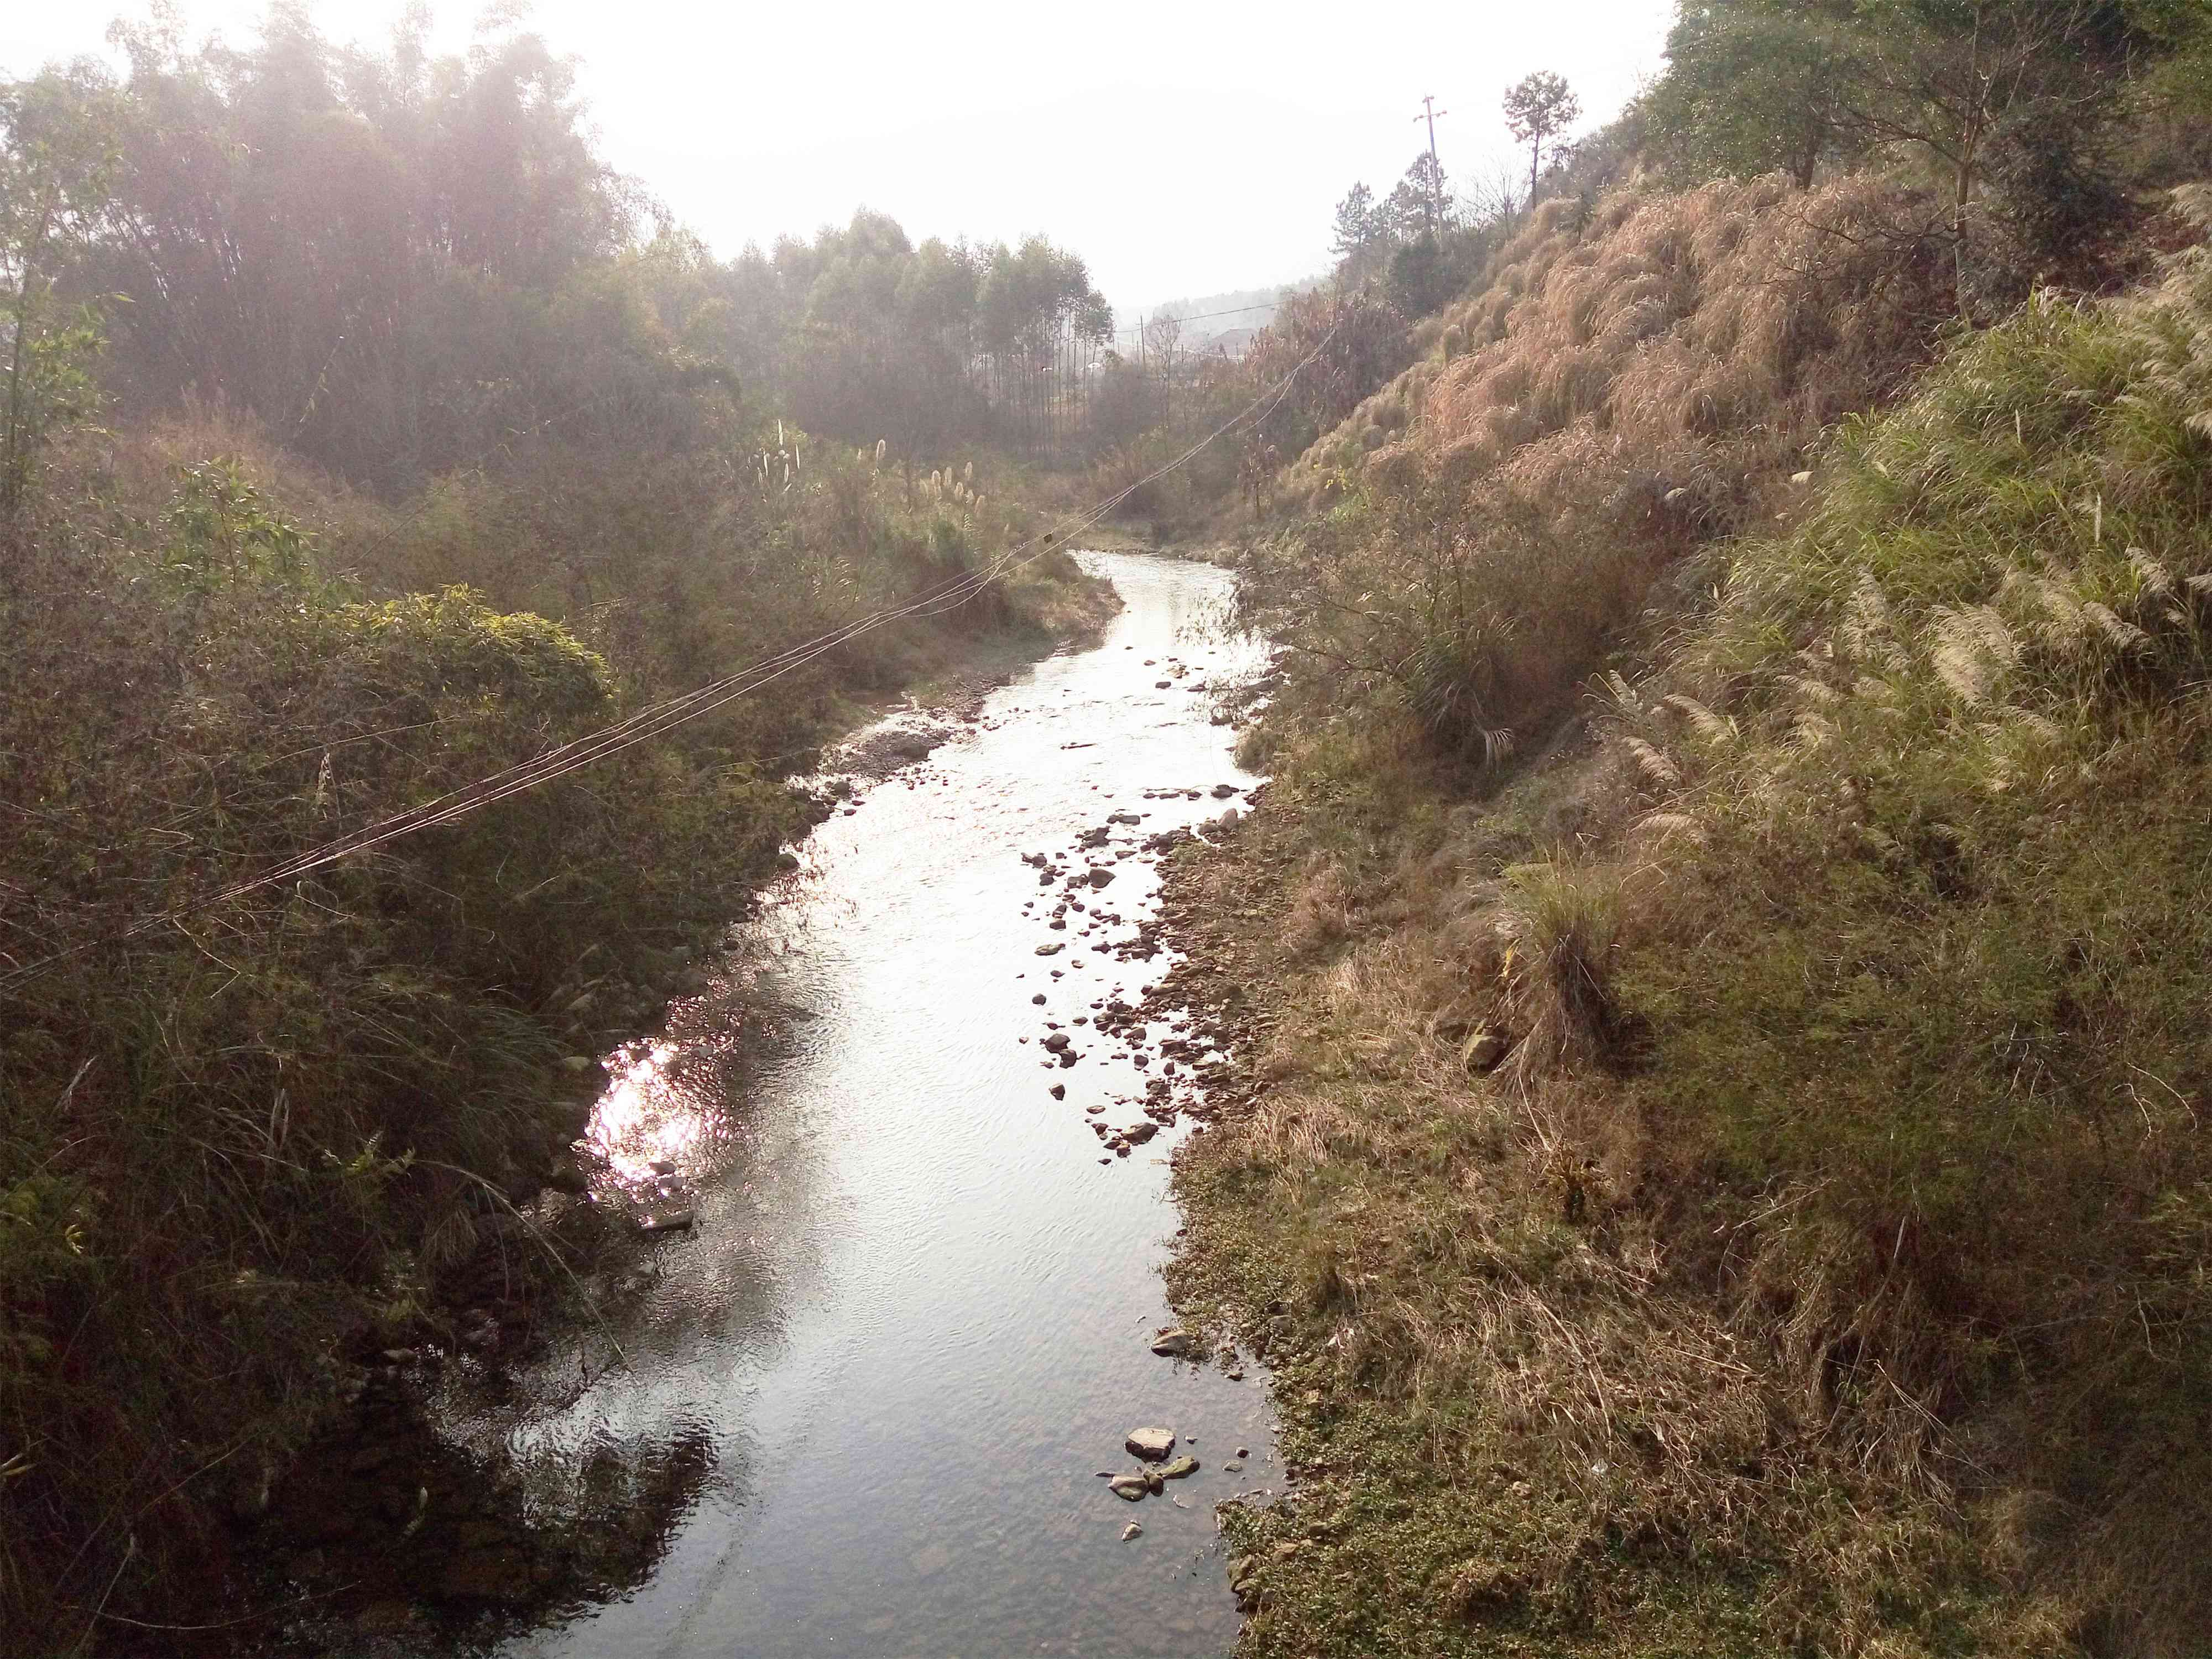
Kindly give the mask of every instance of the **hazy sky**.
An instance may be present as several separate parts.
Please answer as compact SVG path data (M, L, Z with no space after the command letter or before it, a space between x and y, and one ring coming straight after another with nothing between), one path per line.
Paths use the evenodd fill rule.
M722 255L847 217L861 204L894 215L913 235L1009 240L1036 229L1085 256L1098 287L1124 313L1167 299L1291 280L1326 268L1332 207L1358 179L1385 192L1426 139L1417 122L1422 94L1437 94L1439 157L1455 181L1507 149L1498 100L1505 87L1534 69L1556 70L1579 92L1588 126L1609 117L1660 62L1672 0L1554 0L1549 4L1224 5L1207 3L896 5L793 0L771 6L684 4L678 0L537 0L528 21L558 51L576 56L605 155L645 184ZM145 15L145 0L10 0L0 5L0 73L21 74L51 60L100 51L112 16ZM383 42L406 0L319 0L313 15L333 39ZM178 0L189 33L254 39L260 0ZM437 4L439 46L465 47L479 5Z

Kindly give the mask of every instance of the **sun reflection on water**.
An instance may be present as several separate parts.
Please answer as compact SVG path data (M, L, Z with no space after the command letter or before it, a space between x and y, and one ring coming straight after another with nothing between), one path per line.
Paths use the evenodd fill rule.
M638 1182L664 1170L657 1166L696 1170L706 1134L706 1115L700 1103L690 1097L680 1076L684 1068L678 1043L663 1040L630 1048L611 1061L614 1079L595 1107L587 1136L600 1150L614 1174L625 1179Z

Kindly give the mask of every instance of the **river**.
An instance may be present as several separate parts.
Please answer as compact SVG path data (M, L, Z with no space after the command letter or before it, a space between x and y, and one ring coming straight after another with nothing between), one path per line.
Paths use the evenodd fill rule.
M1165 1162L1187 1124L1115 1157L1091 1124L1140 1125L1146 1084L1168 1071L1155 1045L1138 1059L1086 1023L1104 999L1136 1000L1169 966L1101 952L1152 911L1158 884L1144 838L1219 815L1215 785L1248 786L1206 691L1253 672L1256 651L1218 629L1230 579L1213 567L1128 555L1084 553L1126 602L1097 646L1047 659L996 691L934 752L862 787L799 849L802 863L738 934L708 994L676 1007L661 1037L618 1055L596 1131L623 1170L669 1163L696 1188L696 1228L656 1243L651 1272L605 1332L585 1331L521 1381L537 1411L461 1413L460 1434L497 1435L521 1468L616 1470L615 1485L677 1455L693 1474L642 1582L503 1644L505 1655L994 1659L1005 1655L1178 1656L1227 1650L1238 1622L1215 1536L1212 1504L1275 1482L1262 1378L1153 1356L1152 1333L1170 1321L1158 1271L1176 1226ZM1098 1474L1133 1468L1123 1437L1146 1424L1170 1427L1202 1468L1139 1504L1115 1498ZM1079 1060L1064 1066L1041 1046L1056 1024ZM629 1359L579 1388L613 1338ZM1079 837L1104 828L1107 845L1079 851Z

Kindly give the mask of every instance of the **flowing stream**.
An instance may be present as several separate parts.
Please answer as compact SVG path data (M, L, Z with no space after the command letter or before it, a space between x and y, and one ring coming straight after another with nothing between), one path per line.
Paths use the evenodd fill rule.
M1230 580L1215 568L1127 555L1081 555L1126 601L1098 646L1048 659L990 695L935 752L891 770L817 829L702 996L677 1008L663 1036L618 1056L597 1131L624 1171L671 1164L690 1184L698 1225L655 1243L651 1274L609 1332L585 1332L525 1381L538 1410L464 1418L461 1431L507 1436L523 1466L596 1469L613 1491L680 1462L687 1485L651 1571L627 1593L505 1644L505 1654L786 1659L1184 1655L1225 1652L1237 1627L1214 1529L1213 1504L1275 1482L1261 1377L1153 1356L1152 1334L1171 1319L1157 1271L1176 1225L1164 1165L1185 1124L1115 1157L1091 1127L1142 1125L1146 1085L1168 1071L1158 1050L1100 1036L1087 1020L1111 996L1133 1002L1168 966L1101 952L1152 911L1158 874L1146 838L1221 814L1216 785L1247 787L1206 692L1254 672L1258 653L1215 629ZM1115 1498L1098 1473L1132 1468L1123 1437L1146 1424L1172 1428L1202 1468L1138 1504ZM1057 1024L1079 1060L1063 1066L1042 1045ZM629 1361L580 1384L613 1338Z

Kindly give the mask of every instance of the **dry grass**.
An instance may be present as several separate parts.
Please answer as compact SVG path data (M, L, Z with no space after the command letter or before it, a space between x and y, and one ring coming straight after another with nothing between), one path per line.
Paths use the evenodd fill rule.
M1620 192L1583 219L1572 202L1547 202L1494 261L1492 278L1443 315L1443 326L1460 344L1447 361L1425 361L1374 396L1302 460L1298 477L1314 489L1345 471L1365 429L1401 433L1425 466L1468 483L1510 462L1510 487L1558 500L1589 497L1590 465L1622 475L1670 459L1683 484L1745 484L1797 459L1838 416L1883 401L1925 353L1930 325L1943 311L1933 247L1921 234L1926 205L1910 191L1869 174L1800 193L1778 179L1717 182L1681 195ZM1725 497L1697 502L1706 512L1728 509ZM1365 463L1370 473L1392 464L1379 455Z
M2212 1176L2199 1130L2212 1095L2200 1034L2212 979L2203 801L2211 787L2212 262L2195 252L2154 290L2097 307L2045 300L1955 351L1893 413L1847 428L1784 534L1739 544L1712 611L1599 684L1599 740L1467 807L1355 769L1390 753L1373 715L1285 695L1273 801L1233 856L1329 846L1353 928L1316 962L1280 963L1260 1103L1178 1160L1193 1234L1176 1280L1196 1305L1268 1334L1296 1455L1312 1474L1297 1503L1231 1521L1261 1591L1252 1654L1773 1652L2179 1656L2200 1651L2212 1614L2203 1418L2212 1396ZM1470 319L1445 380L1486 421L1505 391L1562 415L1578 396L1571 363L1549 385ZM1653 292L1610 314L1557 225L1551 273L1498 301L1548 295L1562 342L1601 337ZM1638 230L1650 257L1735 258L1760 233L1674 212ZM1346 534L1329 550L1358 568L1333 601L1425 567ZM1712 337L1767 353L1790 331L1749 300ZM1515 455L1598 455L1589 410ZM1470 1075L1474 1030L1516 1040L1507 1064ZM1654 395L1637 418L1675 431L1698 405Z
M1771 519L1828 423L1887 399L1924 356L1947 310L1942 272L1917 222L1924 204L1902 187L1861 177L1804 194L1773 180L1719 183L1680 196L1620 193L1583 222L1566 202L1548 204L1499 258L1491 283L1450 314L1462 349L1412 368L1312 448L1292 474L1328 517L1279 538L1251 556L1250 604L1329 688L1320 704L1395 704L1444 750L1491 763L1520 750L1563 709L1609 641L1641 619L1668 568L1721 535Z

